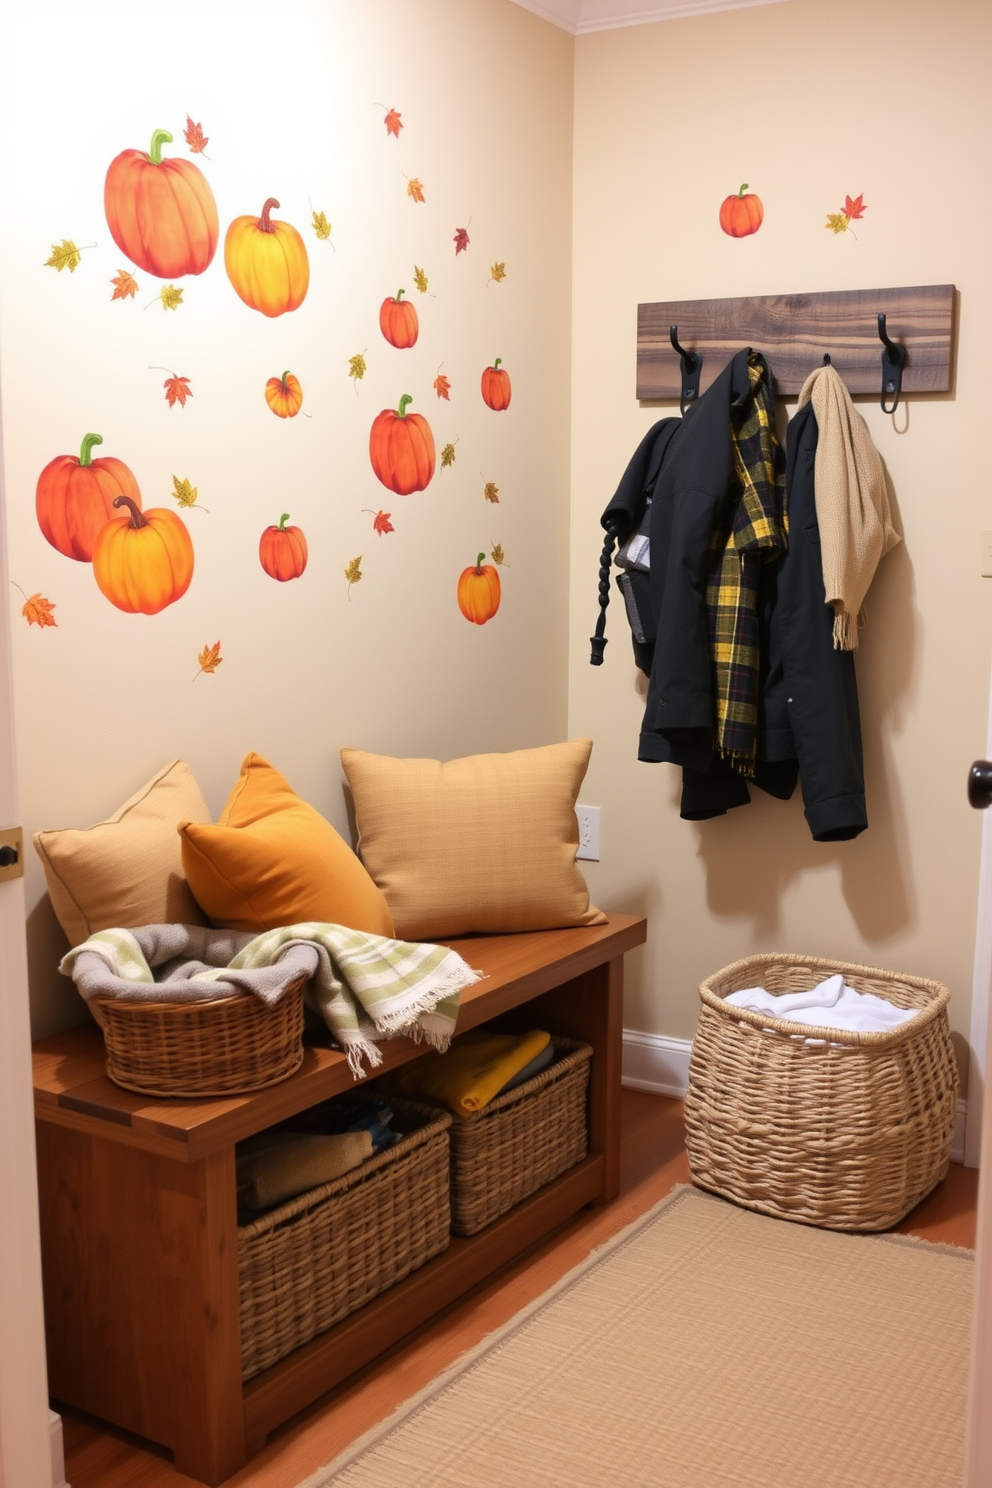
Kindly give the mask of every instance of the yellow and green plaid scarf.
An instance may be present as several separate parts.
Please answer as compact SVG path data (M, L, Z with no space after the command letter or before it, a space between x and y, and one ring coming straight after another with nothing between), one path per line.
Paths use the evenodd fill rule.
M786 549L787 521L784 506L784 463L774 427L774 402L769 369L762 355L751 352L748 363L750 395L731 409L731 429L735 460L735 472L721 521L711 537L707 600L716 711L715 750L745 776L753 776L756 760L760 657L757 605L759 579L762 565Z

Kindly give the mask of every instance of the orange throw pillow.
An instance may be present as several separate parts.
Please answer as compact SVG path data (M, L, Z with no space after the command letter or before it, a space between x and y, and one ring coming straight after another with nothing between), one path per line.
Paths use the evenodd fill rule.
M327 820L294 792L282 775L262 756L249 752L218 822L212 826L185 820L179 824L183 866L190 887L198 903L217 927L258 932L309 921L340 924L364 932L393 937L393 922L385 900L355 853Z

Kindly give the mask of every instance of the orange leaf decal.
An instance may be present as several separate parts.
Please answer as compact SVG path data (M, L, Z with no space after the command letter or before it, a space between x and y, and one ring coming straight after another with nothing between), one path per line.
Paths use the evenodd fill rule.
M446 375L439 372L433 383L433 387L439 399L450 401L450 382Z
M404 126L402 123L400 113L394 108L390 108L386 113L384 122L387 134L394 136L398 139L400 131Z
M166 401L171 408L178 402L183 407L187 399L193 396L189 378L171 375L165 381L163 385L166 390Z
M193 122L189 114L187 114L186 127L184 135L191 153L198 154L203 153L209 140L204 136L201 124Z
M455 253L456 255L468 248L470 240L466 227L457 227L453 239L455 246Z
M138 285L134 277L127 270L120 270L117 275L109 281L115 286L112 300L123 300L129 297L133 298L137 291Z
M409 178L407 188L407 193L415 202L424 203L425 199L422 184L418 178Z
M391 520L391 513L385 512L381 509L374 513L369 509L364 509L374 516L373 527L374 531L379 535L383 535L395 530Z
M201 672L207 674L213 674L224 659L220 654L221 643L218 639L211 647L208 643L197 656L200 664L200 671L195 676L199 676Z
M55 605L39 593L27 597L21 612L29 624L35 624L42 628L47 627L58 627L53 613Z
M852 199L849 194L845 196L845 215L851 220L856 220L861 218L866 209L866 205L863 200L863 193Z

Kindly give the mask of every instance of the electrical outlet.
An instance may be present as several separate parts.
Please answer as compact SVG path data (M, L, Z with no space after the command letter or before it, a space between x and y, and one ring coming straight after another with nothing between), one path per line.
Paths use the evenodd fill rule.
M577 804L575 808L579 830L579 844L576 858L595 861L600 860L600 807Z
M992 530L984 530L982 534L981 557L981 576L992 577Z

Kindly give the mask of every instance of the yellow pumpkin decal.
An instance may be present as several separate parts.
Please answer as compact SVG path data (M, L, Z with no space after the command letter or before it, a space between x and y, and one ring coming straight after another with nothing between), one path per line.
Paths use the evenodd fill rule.
M291 373L286 371L281 378L275 377L268 379L265 388L265 398L270 409L280 418L291 418L296 416L300 410L303 400L303 392L299 380Z
M309 263L304 241L293 225L270 217L271 209L280 207L277 199L268 198L260 216L242 216L233 220L227 231L224 250L225 269L235 290L244 303L269 317L275 317L299 307L306 295L309 283Z
M142 512L128 496L120 495L113 502L115 508L127 507L125 515L110 519L98 534L93 551L93 571L100 590L116 607L129 613L155 614L185 595L192 579L194 564L193 546L186 527L177 515L168 509L153 509Z

